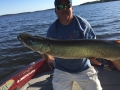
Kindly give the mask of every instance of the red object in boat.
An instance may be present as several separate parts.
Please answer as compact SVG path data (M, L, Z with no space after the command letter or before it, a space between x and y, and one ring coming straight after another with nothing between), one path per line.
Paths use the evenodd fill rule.
M33 62L27 66L19 70L13 74L4 79L5 80L0 81L0 90L17 90L23 86L25 84L31 79L39 73L46 72L46 71L50 71L51 69L47 62L45 62L47 61L42 59L40 60L39 60L35 62Z

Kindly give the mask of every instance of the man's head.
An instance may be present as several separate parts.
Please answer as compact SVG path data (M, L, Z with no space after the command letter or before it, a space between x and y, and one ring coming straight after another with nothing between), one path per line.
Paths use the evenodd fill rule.
M55 7L61 0L55 0L54 3ZM72 4L72 0L65 0L63 1L67 1Z
M57 15L59 20L60 20L61 24L63 22L67 22L66 23L70 21L71 21L72 17L73 17L72 14L72 0L55 0L54 4L55 6L55 11Z

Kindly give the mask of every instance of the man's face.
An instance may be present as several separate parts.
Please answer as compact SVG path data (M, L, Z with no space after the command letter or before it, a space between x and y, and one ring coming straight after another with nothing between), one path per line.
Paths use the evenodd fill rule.
M56 9L56 13L59 19L62 20L68 20L72 18L72 6L69 7L71 8L64 8L60 10L56 8L55 11ZM58 4L59 5L66 5L71 4L67 1L69 0L60 0Z

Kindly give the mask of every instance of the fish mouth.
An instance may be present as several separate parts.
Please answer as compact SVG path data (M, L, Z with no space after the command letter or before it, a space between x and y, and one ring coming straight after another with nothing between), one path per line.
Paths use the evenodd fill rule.
M21 35L17 35L19 36L17 37L20 42L29 46L33 45L32 44L32 36L28 34L19 34Z

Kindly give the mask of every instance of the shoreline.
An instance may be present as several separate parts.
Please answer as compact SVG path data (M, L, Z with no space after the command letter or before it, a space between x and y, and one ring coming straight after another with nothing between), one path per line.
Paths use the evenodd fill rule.
M100 1L96 1L83 3L79 5L75 5L78 6L86 5L93 4L102 3L115 1L120 1L120 0L109 0L103 1L104 0ZM38 12L50 10L53 10L55 8L49 8L51 9L41 10L28 12L23 12L19 13L11 14L0 15L0 17L8 16L13 15L24 14L29 13ZM74 5L73 7L75 7Z
M116 1L120 1L120 0L105 0L107 1L103 0L98 1L88 2L78 5L80 6L81 5L86 5L99 3L111 2Z

